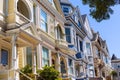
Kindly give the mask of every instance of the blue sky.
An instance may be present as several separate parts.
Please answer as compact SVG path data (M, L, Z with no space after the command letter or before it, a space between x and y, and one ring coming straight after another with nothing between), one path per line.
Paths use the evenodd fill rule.
M80 9L81 14L87 14L90 24L90 25L96 32L99 31L100 35L104 41L105 40L106 40L108 47L110 55L112 56L113 52L119 59L120 57L120 46L119 48L120 44L120 5L115 6L113 7L114 13L115 14L112 14L110 19L108 20L103 21L99 23L94 20L89 14L89 7L87 5L83 5L82 2L82 0L70 0L71 3L75 6L77 6L78 5Z

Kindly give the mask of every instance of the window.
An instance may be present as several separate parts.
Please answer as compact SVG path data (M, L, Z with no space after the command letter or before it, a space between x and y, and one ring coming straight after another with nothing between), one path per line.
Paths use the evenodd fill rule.
M49 52L47 48L43 47L42 50L42 66L49 65Z
M66 37L66 41L69 43L71 43L71 37L70 32L70 28L65 28Z
M73 29L73 34L74 46L76 43L76 34L74 30Z
M92 71L94 70L90 70L89 72L92 77L93 77L94 72Z
M28 65L32 66L32 49L29 47L27 47L26 50L26 62L27 60L26 64L30 64Z
M47 0L51 3L54 1L52 0Z
M61 72L62 74L66 73L65 64L63 60L63 58L60 62L61 66Z
M80 51L83 51L83 45L82 41L79 41Z
M89 62L93 62L92 57L88 57Z
M40 22L41 26L40 24L42 30L46 32L47 32L47 15L42 9L40 14L41 18L41 24Z
M105 59L106 63L108 63L108 59L109 58L105 57L106 61Z
M69 13L69 8L64 6L63 9L64 14L65 13Z
M79 20L78 22L78 26L81 28L81 24Z
M68 59L69 67L69 71L72 75L73 73L73 63L72 59Z
M1 52L1 64L4 66L8 65L8 51L4 49L2 49Z
M79 51L79 46L78 41L78 37L76 37L77 47L77 51Z
M62 32L60 28L61 27L57 27L57 39L62 39Z
M90 43L86 43L87 54L91 54Z

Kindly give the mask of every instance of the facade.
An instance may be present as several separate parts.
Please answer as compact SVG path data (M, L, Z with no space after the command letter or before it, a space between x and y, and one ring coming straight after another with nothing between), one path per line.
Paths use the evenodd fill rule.
M118 58L113 54L112 58L111 59L111 63L113 70L117 73L116 78L115 80L120 80L120 59Z
M103 80L105 80L110 79L111 80L111 77L110 74L112 70L110 62L110 57L106 42L107 41L102 40L102 39L99 34L100 33L94 33L96 32L92 31L93 32L92 47L93 51L94 63L95 77L96 78Z
M37 74L36 69L36 68L41 69L46 65L51 66L53 65L55 69L59 71L61 76L63 80L70 80L68 79L77 80L89 80L92 78L105 78L109 77L110 66L109 59L110 59L108 49L105 41L102 40L98 33L93 32L90 27L88 19L86 15L81 15L78 7L74 7L68 0L1 0L0 7L0 80L20 80L19 74L21 73L20 69L27 65L28 65L32 66L32 70L34 74Z
M69 68L68 66L68 57L75 54L75 51L68 48L65 35L64 24L65 20L64 16L60 7L60 4L58 0L52 1L54 0L35 0L37 1L29 0L2 0L0 7L0 51L1 49L0 56L0 63L1 61L0 70L0 79L9 80L19 80L19 73L21 72L18 70L28 64L32 66L33 70L33 73L36 74L36 66L40 69L46 65L50 65L48 66L54 65L56 70L57 69L60 73L61 71L61 75L64 79L68 79L68 70L70 67L70 71L74 70L74 65L72 60L70 66ZM9 73L14 73L10 76Z
M78 7L74 7L68 0L60 0L61 4L61 7L65 16L66 20L67 20L65 24L66 38L66 39L68 43L69 48L71 48L75 50L76 50L76 55L74 56L75 60L75 68L76 66L75 74L76 80L82 79L87 80L85 79L89 79L89 78L94 76L94 63L93 59L92 46L91 40L93 37L89 24L88 20L86 15L82 15L81 16L80 11Z
M95 76L94 67L93 53L92 48L92 41L91 41L93 37L93 36L90 26L89 21L87 17L87 15L82 15L82 18L84 26L84 31L85 31L87 35L84 39L84 45L85 43L84 48L85 46L84 54L86 55L88 63L87 66L87 74L89 78L90 78Z

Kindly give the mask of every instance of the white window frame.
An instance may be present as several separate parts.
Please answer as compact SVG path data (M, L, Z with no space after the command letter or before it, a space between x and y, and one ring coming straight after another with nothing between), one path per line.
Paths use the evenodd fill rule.
M47 49L47 48L43 46L42 49L42 67L45 67L43 66L48 65L49 67L50 64L49 57L50 59L49 54L49 49ZM48 58L44 58L43 55L43 49L46 49L48 53L47 54ZM43 59L45 63L47 60L48 64L43 64Z
M43 31L48 32L48 22L47 19L48 21L48 16L46 12L44 11L46 10L40 9L40 27ZM46 20L45 22L42 18L41 12L43 11L46 15ZM41 25L43 24L41 23L45 24L44 30Z

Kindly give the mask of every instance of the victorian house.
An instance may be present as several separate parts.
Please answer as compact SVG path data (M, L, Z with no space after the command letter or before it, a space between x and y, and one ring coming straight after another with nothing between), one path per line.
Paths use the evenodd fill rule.
M89 76L93 76L94 74L94 70L92 49L92 45L90 39L92 39L92 35L90 27L86 16L81 16L80 11L78 7L74 7L68 0L60 0L61 6L62 9L64 14L67 21L66 20L65 25L66 41L68 42L68 46L71 50L72 49L76 51L76 53L73 57L74 62L75 66L75 73L72 77L73 80L75 79L78 80L84 80L89 79ZM92 61L88 61L89 58ZM88 30L89 28L89 32ZM92 74L89 74L90 73Z
M105 40L103 40L100 36L98 32L97 33L92 30L93 35L92 44L93 54L94 64L95 76L94 77L89 80L91 80L95 79L106 80L110 79L111 80L111 78L110 74L112 70L110 61L110 57L107 45Z
M92 48L92 41L91 41L93 37L93 36L89 22L87 15L85 14L86 15L82 15L83 24L84 26L83 27L86 34L87 34L83 41L84 41L84 45L85 43L84 48L84 54L86 54L87 60L88 61L87 68L87 75L89 79L90 79L90 78L95 76L94 67L93 53Z
M0 54L0 79L3 80L19 80L19 75L20 71L18 70L28 64L32 66L33 72L35 75L36 73L36 68L37 66L39 70L40 69L46 65L50 65L48 66L54 65L54 68L61 72L61 76L65 79L68 79L68 73L70 72L72 73L74 69L74 61L72 61L70 56L74 55L75 51L71 49L68 48L68 45L66 41L64 25L65 21L66 21L62 12L59 1L57 0L1 0L0 5Z

